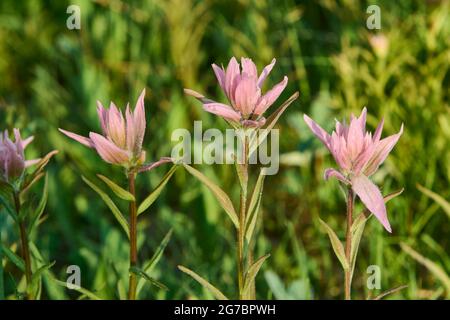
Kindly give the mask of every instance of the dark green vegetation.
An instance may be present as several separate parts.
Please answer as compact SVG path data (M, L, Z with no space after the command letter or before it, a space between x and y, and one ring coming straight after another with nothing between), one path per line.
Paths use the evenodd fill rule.
M267 177L255 256L272 252L257 279L257 298L341 298L343 293L343 274L318 221L319 216L344 237L345 202L336 181L323 182L323 169L334 165L331 157L302 121L304 111L329 130L334 126L334 120L368 107L368 127L373 129L381 117L385 117L385 135L394 134L404 122L406 132L374 179L386 194L405 187L403 194L386 205L393 230L390 236L373 218L367 223L356 268L353 290L354 298L366 298L367 265L380 265L382 273L382 291L402 285L409 286L391 297L413 299L449 298L450 294L450 204L450 109L449 100L450 68L450 25L448 1L374 1L381 7L382 29L377 31L366 30L366 7L374 2L320 0L299 2L288 0L195 1L191 0L141 1L98 0L94 1L18 1L2 0L0 6L0 128L20 127L24 136L35 135L35 140L26 150L30 159L56 148L61 152L49 163L49 199L45 214L47 218L33 239L46 261L56 261L50 273L65 282L67 265L80 265L83 286L103 298L118 298L125 288L115 286L118 278L127 279L127 241L115 219L101 200L81 179L82 174L100 184L95 174L100 173L126 185L126 178L121 169L108 166L93 152L58 133L58 126L85 135L91 129L100 130L96 113L96 99L107 105L111 99L123 108L128 101L134 103L142 88L147 87L146 106L148 126L146 140L147 160L170 155L172 131L177 128L192 129L194 120L201 119L204 127L227 128L224 121L202 111L200 104L183 94L183 87L193 88L212 97L223 97L210 66L212 62L226 64L231 56L249 56L261 68L276 57L277 65L267 81L272 85L287 74L289 85L272 110L298 89L301 97L288 109L279 122L282 160L279 175ZM143 288L141 297L156 299L212 298L201 286L176 268L178 264L191 268L219 287L228 296L235 295L234 229L209 191L183 170L179 169L159 198L145 215L138 241L142 257L151 257L168 231L173 228L172 237L161 259L150 275L168 287L167 291L148 285ZM208 166L197 166L225 190L235 190L234 201L239 197L234 167L224 165ZM163 166L141 176L137 183L137 197L142 200L170 168ZM44 277L43 297L51 300L79 297L51 281L48 271ZM17 251L17 231L4 213L0 212L2 243ZM71 31L66 28L66 9L69 4L80 4L82 29ZM4 257L5 292L12 294L21 272ZM390 41L386 54L370 45L369 38L381 33Z

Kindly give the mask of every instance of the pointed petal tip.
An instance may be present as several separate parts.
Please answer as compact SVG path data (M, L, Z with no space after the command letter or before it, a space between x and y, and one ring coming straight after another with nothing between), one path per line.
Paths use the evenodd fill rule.
M392 233L392 229L390 225L388 224L383 226L385 227L385 229L390 233Z
M93 148L94 148L94 144L91 139L74 133L60 128L58 128L59 131L70 138L88 147Z
M96 100L97 107L100 108L104 108L103 105L100 100Z
M144 87L140 94L139 99L144 99L146 94L146 88Z
M392 231L387 215L384 199L379 189L369 178L364 175L360 175L352 178L351 182L353 191L355 192L369 211L374 214L377 219L390 234Z
M203 95L191 89L185 88L183 90L185 94L192 96L198 99L200 99L204 97Z

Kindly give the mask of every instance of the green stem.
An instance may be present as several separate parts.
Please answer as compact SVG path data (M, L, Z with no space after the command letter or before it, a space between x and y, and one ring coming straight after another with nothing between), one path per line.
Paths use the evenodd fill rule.
M137 277L135 273L130 271L132 268L137 266L137 216L136 201L131 201L129 205L130 223L130 260L129 267L130 265L129 281L129 285L128 300L136 300ZM129 186L129 192L135 197L135 179L136 173L132 172L128 174Z
M346 240L346 244L345 253L349 266L351 259L351 246L352 236L351 229L353 221L353 217L354 197L353 190L349 186L347 197L347 221ZM351 267L349 267L345 272L345 300L351 300L351 284L352 280Z
M243 289L244 289L245 271L245 259L244 255L245 245L245 229L246 211L247 195L248 173L248 143L247 138L245 135L243 146L243 163L238 165L242 165L244 181L242 181L243 185L241 185L240 199L239 222L237 250L238 260L238 277L239 295L239 299L241 300L245 299Z
M25 274L27 291L30 284L31 284L32 274L31 257L29 248L29 244L28 235L27 235L25 222L20 218L19 218L19 228L21 245L21 254L25 264ZM20 217L20 213L21 207L19 196L15 191L14 194L14 200L15 208L17 216ZM31 293L28 294L28 299L32 300L33 298Z
M254 261L254 241L250 241L249 245L248 246L248 264L249 266L253 265ZM249 299L254 300L256 300L256 290L255 283L253 280L250 286L250 294Z

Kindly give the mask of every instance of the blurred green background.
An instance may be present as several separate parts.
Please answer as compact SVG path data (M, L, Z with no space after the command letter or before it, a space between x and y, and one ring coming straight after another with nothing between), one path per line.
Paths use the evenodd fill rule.
M387 205L394 234L387 234L373 218L367 225L356 267L353 291L354 298L362 299L400 285L409 286L390 298L431 299L450 297L450 204L450 104L450 21L448 1L331 1L256 0L220 1L169 0L127 1L112 0L24 1L2 0L0 6L0 129L20 127L24 136L34 134L36 139L27 149L28 159L55 149L61 152L49 164L50 192L45 220L34 240L46 260L56 262L51 273L65 281L67 265L79 265L82 273L82 286L105 298L118 298L117 278L126 278L128 253L126 237L103 202L81 179L81 174L94 178L98 172L126 185L121 168L108 166L93 151L59 134L58 126L82 134L100 130L96 112L96 99L106 104L111 100L123 108L129 100L133 104L141 90L147 87L146 106L148 127L145 142L148 160L170 155L172 131L177 128L193 129L193 120L202 119L204 128L227 128L223 120L204 112L198 102L183 95L183 88L188 87L220 100L224 99L210 67L210 63L226 64L231 56L252 58L260 69L276 56L277 64L267 81L273 85L288 75L290 83L275 106L299 89L300 97L280 119L282 164L278 175L266 178L256 255L272 253L257 279L257 298L300 299L341 298L343 278L339 263L318 223L319 216L330 224L343 238L345 203L336 181L324 182L322 178L324 168L334 165L329 154L303 123L302 116L305 112L330 131L335 120L368 106L368 127L373 130L381 117L385 117L384 136L396 133L404 122L405 132L384 165L373 178L385 194L404 187L404 193ZM144 287L141 297L155 299L212 298L201 286L176 268L179 263L193 269L230 296L236 296L235 274L234 229L208 190L180 168L157 201L143 217L140 232L140 261L149 260L166 233L173 227L172 238L159 264L150 274L171 289L167 292L150 286ZM238 199L234 167L225 165L206 166L197 167ZM155 187L169 168L164 166L138 177L138 195L141 199ZM46 274L43 297L49 299L75 298L79 295L55 285ZM366 286L366 267L375 264L381 267L383 288L370 293ZM66 7L75 3L81 7L81 30L68 30ZM375 3L381 7L381 30L368 30L366 7ZM16 249L18 234L8 219L2 227L2 242ZM12 293L19 272L4 259L6 289ZM388 46L382 47L376 39L384 39Z

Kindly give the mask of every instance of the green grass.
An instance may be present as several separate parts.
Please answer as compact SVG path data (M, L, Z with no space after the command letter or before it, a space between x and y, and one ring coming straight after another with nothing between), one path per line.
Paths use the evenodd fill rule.
M126 282L128 252L126 237L104 203L84 183L81 176L105 175L124 186L126 182L122 170L108 166L92 151L68 139L57 131L58 127L85 134L93 128L100 131L95 108L97 99L107 104L111 100L123 107L129 100L133 104L143 87L147 88L146 106L148 127L145 141L148 160L170 155L172 131L177 128L193 129L193 120L202 119L204 127L227 128L223 121L202 111L200 104L183 94L183 88L188 87L223 99L209 64L227 62L231 56L250 56L260 68L276 56L278 62L268 81L273 84L287 74L290 83L277 104L299 89L300 97L284 114L279 123L283 161L278 175L267 177L255 257L272 252L257 279L257 298L342 298L343 275L325 234L320 230L319 216L344 237L345 203L337 183L322 181L323 170L333 164L330 156L305 126L301 115L306 112L330 130L334 119L368 107L368 126L373 130L381 116L385 118L385 135L396 133L403 122L406 131L374 179L385 194L405 187L403 194L386 205L394 233L389 236L373 218L366 227L356 268L353 291L355 298L366 298L369 293L365 286L367 265L378 264L382 271L382 290L371 292L372 296L401 285L409 286L389 297L412 299L449 298L443 278L404 249L406 244L440 269L447 277L450 273L450 220L444 206L417 188L418 184L432 191L448 202L450 198L450 90L450 26L448 1L374 1L381 7L382 29L377 32L365 29L366 7L373 2L323 0L319 1L267 0L213 1L174 0L160 1L79 0L71 1L2 1L0 5L0 128L21 127L24 136L35 134L35 141L27 149L29 159L57 148L61 151L49 164L49 199L45 214L47 218L33 238L45 261L57 261L44 278L43 298L51 299L77 298L80 293L64 290L51 277L65 281L67 265L79 265L82 273L82 286L102 298L118 298ZM188 266L220 288L227 297L236 295L233 227L208 190L183 170L178 170L165 190L145 215L139 240L141 257L151 257L168 231L173 228L172 237L161 259L150 275L168 287L168 292L149 285L143 287L141 297L156 299L212 298L200 285L177 269L177 265ZM204 166L197 167L238 200L238 189L232 166ZM160 181L168 169L162 166L138 179L137 196L142 200ZM11 297L21 273L4 257L3 266L5 292ZM385 59L376 55L368 40L371 34L382 33L389 39L389 50ZM18 240L11 221L5 219L1 226L2 245L17 251ZM66 29L68 3L81 5L82 30Z

